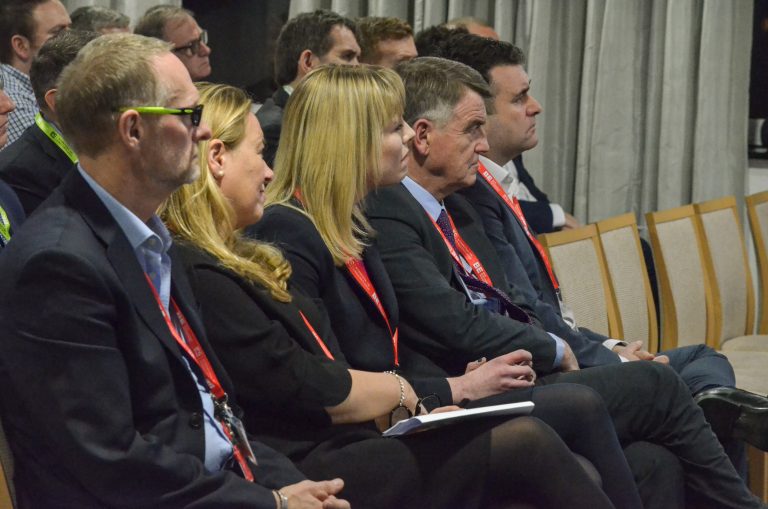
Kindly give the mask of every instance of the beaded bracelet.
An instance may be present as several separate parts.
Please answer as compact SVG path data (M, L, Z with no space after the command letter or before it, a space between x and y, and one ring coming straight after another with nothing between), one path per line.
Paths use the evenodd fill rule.
M401 376L394 371L386 371L386 373L393 375L397 380L399 384L400 390L400 395L398 405L394 408L404 407L405 399L406 398L405 393L405 385L403 380Z

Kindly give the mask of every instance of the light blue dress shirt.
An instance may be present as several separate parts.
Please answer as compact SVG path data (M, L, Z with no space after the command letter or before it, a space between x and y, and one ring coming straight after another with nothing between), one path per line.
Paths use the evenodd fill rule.
M436 221L441 211L445 210L444 205L437 200L434 196L412 179L409 177L405 177L402 183L410 193L419 203L433 220ZM553 366L558 369L562 362L565 346L565 341L554 334L547 332L554 341L556 346L556 354ZM469 290L460 278L459 280L464 288L465 293L473 304L481 306L486 300L476 292ZM471 266L460 256L462 264L469 274L471 271Z
M119 202L82 169L78 163L78 171L104 204L127 237L137 259L143 270L149 277L157 290L164 307L168 312L171 290L171 262L168 251L172 243L171 236L162 221L154 214L147 223L142 222L139 218ZM205 449L205 468L210 473L220 471L232 457L233 451L232 444L223 432L220 422L214 416L214 403L210 392L206 384L191 367L185 355L184 360L195 381L200 394L204 415Z

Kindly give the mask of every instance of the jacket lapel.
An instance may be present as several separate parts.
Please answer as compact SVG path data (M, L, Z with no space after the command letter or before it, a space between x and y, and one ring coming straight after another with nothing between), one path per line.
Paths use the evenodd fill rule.
M62 184L62 190L67 198L78 210L97 236L105 245L107 258L115 271L138 314L155 336L171 351L173 355L181 360L181 352L169 330L132 248L119 226L102 202L77 171L73 171Z

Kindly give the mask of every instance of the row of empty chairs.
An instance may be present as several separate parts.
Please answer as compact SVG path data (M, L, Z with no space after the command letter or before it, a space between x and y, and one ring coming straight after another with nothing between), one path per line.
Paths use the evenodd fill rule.
M747 197L746 202L757 255L761 293L760 320L755 334L755 296L744 235L735 198L729 197L647 214L646 218L658 277L662 328L659 332L656 310L641 249L637 225L633 214L626 214L577 229L543 235L541 241L548 251L559 279L564 300L573 311L578 324L614 338L643 341L646 349L652 353L681 346L704 343L724 353L734 366L738 387L764 395L768 394L768 219L768 191ZM750 486L756 494L768 501L768 455L750 447Z

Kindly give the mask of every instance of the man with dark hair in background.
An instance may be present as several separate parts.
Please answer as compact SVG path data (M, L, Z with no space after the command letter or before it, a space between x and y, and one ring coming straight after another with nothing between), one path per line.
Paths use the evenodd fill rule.
M413 36L413 31L410 25L401 19L394 17L366 17L357 19L358 39L361 49L360 62L391 68L403 61L411 60L417 56L417 52Z
M69 27L70 19L64 6L59 0L3 0L0 4L0 72L4 81L5 91L17 107L9 116L8 133L8 144L12 144L23 132L27 127L33 124L38 108L30 81L29 74L33 60L44 43L50 38Z
M361 52L358 42L357 27L353 21L334 12L326 10L316 10L309 13L302 13L291 19L284 25L277 39L275 55L275 79L279 88L264 104L256 114L264 133L266 145L263 156L269 166L273 166L282 127L283 110L294 87L313 69L321 65L331 63L357 65Z
M5 182L0 181L0 215L2 218L2 225L0 225L0 249L1 251L10 240L11 237L20 226L25 219L25 215L22 207L17 197L12 189ZM8 114L12 112L15 106L13 102L4 91L4 83L0 74L0 149L7 143L7 132Z
M70 14L72 22L71 28L77 30L98 32L103 35L108 33L123 32L130 32L130 19L127 15L112 9L106 7L93 5L80 7Z
M75 168L77 157L61 133L56 112L56 82L63 69L76 57L80 49L93 39L99 36L99 33L74 30L67 30L48 40L43 46L31 66L30 79L39 109L34 119L33 125L29 126L12 146L0 153L0 178L14 189L22 204L27 215L31 214L50 194L61 182L65 176Z
M198 81L208 77L211 73L210 55L212 50L208 45L208 38L207 31L199 27L192 12L186 9L171 5L157 5L148 9L138 21L134 30L136 34L152 37L167 41L173 44L172 50L188 70L193 81Z

